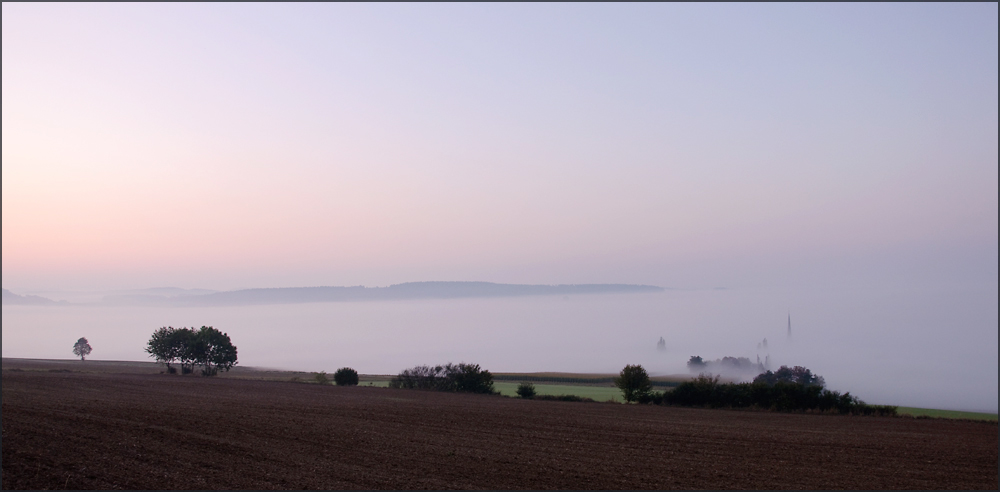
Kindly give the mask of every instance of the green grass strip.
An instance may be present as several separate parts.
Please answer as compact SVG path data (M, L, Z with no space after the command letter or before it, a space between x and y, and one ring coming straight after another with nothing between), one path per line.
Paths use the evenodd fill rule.
M570 385L534 384L536 394L557 396L562 395L573 395L592 399L599 402L603 402L612 399L620 402L623 401L621 392L618 388L608 387ZM494 388L500 391L504 396L517 396L516 391L519 383L511 382L494 382Z

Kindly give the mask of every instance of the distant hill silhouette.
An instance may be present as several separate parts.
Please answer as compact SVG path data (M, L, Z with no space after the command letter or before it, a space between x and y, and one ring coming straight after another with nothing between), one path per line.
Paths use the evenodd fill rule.
M32 295L21 295L15 294L6 289L2 289L2 305L58 305L69 304L64 301L55 301L44 297Z
M104 297L100 304L122 306L226 306L361 301L379 301L425 299L440 299L529 296L660 292L665 289L656 286L620 284L536 285L518 284L503 284L486 282L430 281L397 284L386 287L342 286L303 287L285 288L259 288L220 292L200 289L160 288L118 292ZM64 301L55 301L39 296L21 296L3 289L3 304L42 305L59 305L70 304Z
M103 304L126 305L141 305L164 304L171 304L175 298L209 294L219 292L214 290L202 289L185 289L173 287L162 287L160 288L153 288L123 291L104 296L102 300Z
M416 282L397 284L386 287L314 287L249 289L179 297L163 298L167 303L173 305L244 305L357 301L372 301L422 299L439 299L489 297L513 297L522 296L657 292L665 290L660 287L644 285L607 284L551 285L502 284L486 282L456 282L438 281L434 282Z

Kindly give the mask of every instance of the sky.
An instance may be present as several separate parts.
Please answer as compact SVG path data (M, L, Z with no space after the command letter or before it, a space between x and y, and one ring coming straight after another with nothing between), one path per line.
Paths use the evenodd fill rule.
M845 289L853 285L996 290L998 274L998 13L996 4L217 4L2 4L2 282L15 293L159 287L226 289L328 285L381 286L408 281L469 280L517 283L636 283L683 288ZM996 302L984 306L983 319L996 319Z

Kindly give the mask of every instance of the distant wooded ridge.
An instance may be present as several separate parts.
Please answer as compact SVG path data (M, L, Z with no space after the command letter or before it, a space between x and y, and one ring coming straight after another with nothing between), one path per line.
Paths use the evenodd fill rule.
M17 295L6 289L2 289L2 304L7 305L60 305L69 304L64 301L60 302L43 297L32 295Z
M643 293L664 291L662 287L646 285L614 284L539 285L517 284L503 284L487 282L431 281L396 284L385 287L331 287L259 288L201 294L172 295L162 295L146 293L104 296L103 304L120 305L220 306L358 301L471 298L482 297L503 297L621 293ZM4 303L13 298L8 296L9 291L4 290Z

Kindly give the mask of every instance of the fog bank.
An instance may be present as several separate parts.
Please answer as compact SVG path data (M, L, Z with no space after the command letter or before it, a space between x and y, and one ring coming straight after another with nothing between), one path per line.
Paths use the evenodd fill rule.
M492 371L618 372L625 364L642 364L654 374L688 373L685 363L693 354L711 360L726 356L770 359L772 365L803 365L825 377L829 388L852 393L870 403L997 412L997 292L995 283L976 286L941 288L831 290L808 293L760 289L675 290L634 294L350 302L218 307L3 306L3 357L70 358L72 342L85 335L95 349L91 358L113 360L150 360L142 350L151 332L161 326L213 326L229 334L239 349L240 365L329 372L346 365L364 373L393 374L412 365L463 361L477 363ZM666 350L656 350L659 337L664 337ZM787 318L791 316L792 336L787 337ZM767 337L767 349L758 345Z

